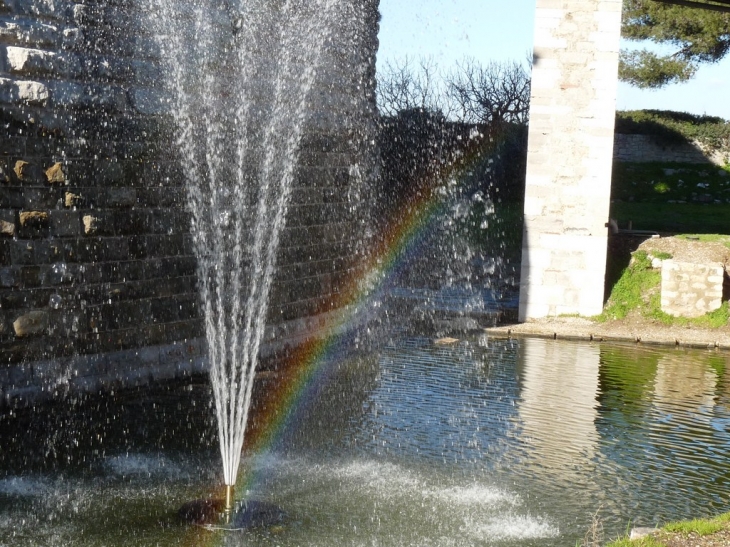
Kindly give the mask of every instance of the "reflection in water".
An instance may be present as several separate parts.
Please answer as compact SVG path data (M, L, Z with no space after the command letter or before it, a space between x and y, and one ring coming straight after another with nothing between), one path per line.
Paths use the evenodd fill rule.
M646 524L660 523L672 519L711 515L728 510L730 500L724 491L730 478L724 459L730 444L728 398L717 396L729 355L723 353L680 349L658 349L608 345L601 355L601 419L597 422L602 438L602 452L615 464L613 477L615 490L622 498L622 512Z
M658 360L654 389L654 404L660 412L665 408L670 414L676 405L700 416L708 416L715 404L715 388L718 382L718 375L716 370L708 366L705 362L689 359L681 350L676 353L665 355Z
M245 460L257 480L250 483L251 495L278 504L293 518L277 531L256 531L245 537L250 546L361 545L398 546L566 546L583 538L593 513L600 507L608 538L624 532L629 521L640 526L729 511L730 389L726 372L730 355L724 353L614 345L579 344L551 340L483 341L437 348L427 338L402 340L369 358L329 363L325 381L312 386L311 395L290 411L294 426L269 455ZM179 389L90 402L69 409L0 416L0 474L0 538L13 538L9 545L128 545L131 537L139 544L196 545L199 538L170 518L182 502L209 493L217 465L208 391L204 386L183 386ZM240 538L229 537L223 544L238 545Z
M553 341L541 339L526 339L521 341L517 353L516 369L520 377L521 388L519 406L519 415L523 429L522 434L525 443L529 443L533 458L538 459L545 468L557 471L564 468L573 469L582 462L591 462L598 440L595 422L597 415L597 399L600 355L598 346L585 344L558 345Z

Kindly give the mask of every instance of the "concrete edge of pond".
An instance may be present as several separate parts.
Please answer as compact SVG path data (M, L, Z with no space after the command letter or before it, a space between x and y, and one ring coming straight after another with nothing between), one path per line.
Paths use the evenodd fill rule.
M669 327L657 325L631 326L620 324L606 324L594 322L588 319L572 317L558 317L516 324L509 324L485 328L484 332L489 336L496 338L538 338L571 341L620 343L653 346L669 346L698 349L714 349L730 351L730 333L727 329L717 330L680 327Z

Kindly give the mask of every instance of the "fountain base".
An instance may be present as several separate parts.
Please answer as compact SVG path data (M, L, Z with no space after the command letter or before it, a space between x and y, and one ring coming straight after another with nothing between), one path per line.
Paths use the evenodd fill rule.
M178 510L178 516L186 522L210 529L236 531L275 526L284 522L286 518L286 514L282 509L275 505L267 502L255 500L244 500L234 503L230 510L226 511L226 501L222 499L198 499L185 504Z

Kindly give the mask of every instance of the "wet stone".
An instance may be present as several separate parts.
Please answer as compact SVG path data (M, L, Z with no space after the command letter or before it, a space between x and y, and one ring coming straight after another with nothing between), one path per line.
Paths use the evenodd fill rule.
M83 224L84 228L84 232L86 235L90 235L94 234L98 231L100 222L98 217L90 215L84 215L82 219Z
M48 313L44 311L33 311L19 317L13 322L13 326L16 337L23 337L43 333L48 329L49 321Z
M19 180L23 180L25 175L29 169L30 165L27 161L18 160L15 164L14 169L15 175Z
M60 198L57 192L52 189L46 188L23 188L23 208L28 210L51 209L56 207Z
M76 207L82 205L83 199L81 195L70 192L66 192L64 195L64 203L65 207Z
M20 222L21 226L35 227L39 227L47 225L49 221L49 215L47 212L37 211L24 211L19 214Z
M81 234L81 225L79 221L79 217L77 212L60 210L61 211L51 211L51 218L52 232L54 236L60 237L77 236Z
M13 222L9 222L5 220L0 220L0 235L13 237L15 234L15 225Z
M61 163L56 163L44 172L47 179L50 184L64 184L66 181L66 176L63 170L63 167Z

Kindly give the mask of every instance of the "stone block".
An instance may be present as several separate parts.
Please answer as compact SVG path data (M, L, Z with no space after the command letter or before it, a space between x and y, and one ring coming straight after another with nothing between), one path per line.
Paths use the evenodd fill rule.
M45 283L48 269L41 266L33 266L23 266L19 268L18 273L21 285L25 288L38 287Z
M17 273L17 268L5 266L6 267L0 267L0 288L17 288L19 284Z
M18 188L0 187L0 208L7 209L21 209L25 204L22 188Z
M154 224L154 215L157 213L151 209L131 209L131 210L116 213L114 217L116 233L123 235L136 235L146 234L151 232Z
M60 45L61 38L62 34L59 29L59 26L52 24L47 24L37 20L32 20L17 19L13 20L7 20L0 22L0 41L7 43L18 45L23 45L30 44L34 46L43 46L51 48ZM2 0L0 3L0 12L11 9L9 5L9 0Z
M0 210L0 236L13 237L16 235L16 215L15 211L11 210Z
M75 55L68 53L61 54L51 51L24 47L8 46L6 50L6 64L9 73L27 76L44 75L48 74L70 76L79 76L81 69L79 61Z
M127 109L128 105L127 95L123 88L109 85L82 84L65 81L54 81L49 83L53 104L57 107L75 109L100 109L108 111L123 112Z
M83 215L82 220L84 230L84 234L89 235L95 235L99 231L100 225L100 220L98 216L87 214L88 215Z
M82 64L86 77L99 82L127 82L132 80L134 76L134 72L131 60L124 58L120 58L109 55L101 56L97 55L85 56L82 60Z
M43 333L47 331L49 324L49 317L47 312L43 311L33 311L18 317L13 323L13 327L16 337L24 337Z
M204 329L202 320L198 319L192 319L194 320L180 321L172 323L168 323L164 326L166 342L179 341L198 338L204 335Z
M52 235L56 237L75 237L81 235L81 224L78 211L57 210L50 211L51 231Z
M138 204L143 207L178 207L185 203L186 199L184 189L174 187L170 188L166 187L147 187L136 189Z
M25 239L47 237L50 229L50 217L48 212L42 211L21 211L19 214L19 219L18 236Z
M39 106L45 106L50 97L50 92L47 86L40 82L24 80L17 80L0 77L0 102L20 105Z
M114 208L129 208L135 206L137 202L137 196L135 188L121 187L112 187L104 190L98 199L100 206Z
M34 242L30 241L15 240L9 242L11 261L13 265L26 265L34 263Z
M60 195L57 190L53 188L33 187L23 188L23 200L24 198L23 208L27 210L44 210L53 209L59 205Z
M661 304L662 311L671 315L685 317L697 317L720 307L723 287L723 267L719 265L701 264L671 260L665 260L662 265ZM715 282L710 282L711 278Z
M105 250L104 259L108 261L119 261L127 259L129 255L128 245L128 241L126 237L109 237L104 239Z
M66 184L66 176L63 169L63 165L60 163L56 163L45 171L45 175L50 185L57 184L62 185Z
M130 100L133 108L140 114L154 116L169 114L172 108L172 103L169 97L159 90L151 89L138 88L130 91Z

